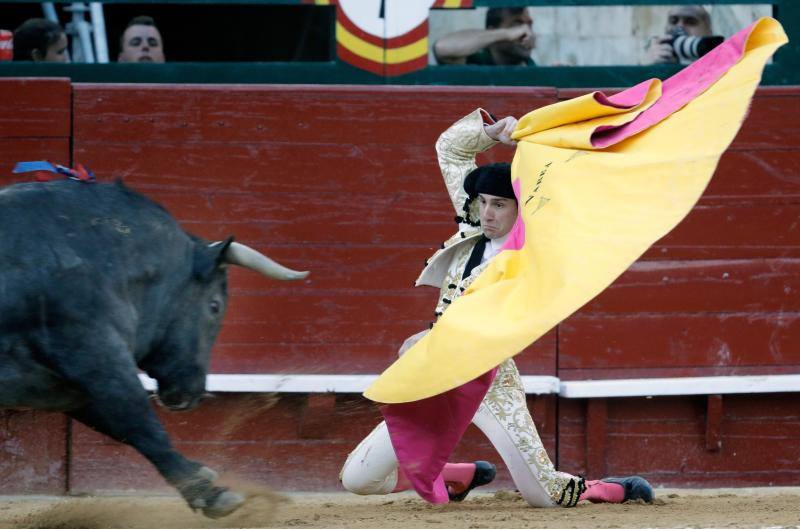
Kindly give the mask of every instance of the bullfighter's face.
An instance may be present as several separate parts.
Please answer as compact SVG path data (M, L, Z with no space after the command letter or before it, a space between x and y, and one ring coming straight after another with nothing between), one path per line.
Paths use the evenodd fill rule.
M509 233L515 222L517 217L517 205L516 200L482 193L478 197L479 203L480 219L481 227L487 238L492 239L502 238Z

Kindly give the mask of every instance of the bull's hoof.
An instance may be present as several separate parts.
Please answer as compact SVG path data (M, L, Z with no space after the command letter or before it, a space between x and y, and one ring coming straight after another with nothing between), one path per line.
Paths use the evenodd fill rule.
M218 478L218 473L212 469L206 466L202 466L197 470L196 475L197 478L206 479L213 482Z
M245 503L245 499L242 495L226 490L221 493L208 505L202 508L203 514L209 518L216 519L224 517L231 514Z

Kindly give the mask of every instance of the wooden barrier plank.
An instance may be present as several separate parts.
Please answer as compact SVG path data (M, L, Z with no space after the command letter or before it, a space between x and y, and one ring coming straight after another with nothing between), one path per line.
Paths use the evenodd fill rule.
M746 472L764 470L771 467L775 470L795 468L788 459L774 460L775 452L782 451L775 443L792 445L800 435L800 427L797 420L800 410L792 395L784 394L772 398L762 395L726 395L720 433L722 444L717 454L707 453L704 441L705 436L706 398L700 398L675 400L654 398L652 403L645 404L635 399L613 399L609 412L609 437L614 440L609 444L609 459L623 461L635 444L660 442L686 444L690 449L681 455L675 450L654 451L641 457L651 461L653 469L676 468L674 461L680 459L683 465L696 471L704 469L708 472L730 472L736 469ZM769 405L770 411L755 410L751 405L743 404L749 400ZM752 449L753 446L763 446L768 443L771 450ZM665 421L661 424L653 418L654 413ZM784 405L783 409L775 410L778 401ZM751 448L747 448L748 440Z
M422 87L325 87L295 86L291 88L243 86L180 86L180 99L175 97L177 87L168 85L123 85L75 84L74 88L75 114L75 140L135 141L140 144L168 141L195 141L256 142L280 140L290 142L362 143L366 140L376 143L433 145L439 133L457 118L482 105L500 117L512 113L519 115L554 101L555 90L532 88L493 89Z
M756 259L746 260L638 261L597 297L584 306L577 314L581 316L606 315L625 315L645 313L736 312L800 312L800 259Z
M797 440L800 436L800 409L793 395L777 395L767 396L750 395L746 396L725 396L725 410L720 429L722 445L718 452L710 452L705 449L706 398L607 399L608 413L606 452L606 472L616 475L640 474L650 479L654 485L673 486L789 485L800 476L795 464ZM562 470L575 473L585 473L586 422L583 413L585 402L562 400L559 406L559 462Z
M800 314L794 313L753 313L643 314L619 317L576 316L562 323L559 329L559 369L595 368L668 367L788 365L800 365L800 350L795 345L800 342Z
M671 232L657 242L644 255L644 259L732 259L755 258L800 258L800 226L794 221L800 214L800 204L743 204L729 203L722 205L707 206L700 204Z
M0 410L0 494L63 494L67 489L65 457L67 453L67 418L61 414L31 411Z
M701 199L702 203L709 203L715 200L732 199L736 198L741 203L743 198L762 199L769 198L774 203L797 203L800 192L800 146L796 149L755 149L729 150L721 157L719 165Z
M402 313L396 314L406 306L405 298L377 297L381 303L373 304L366 298L363 306L341 295L332 300L324 296L316 299L323 305L314 306L313 299L308 303L301 299L282 306L272 295L261 298L273 308L263 307L259 309L265 316L261 319L243 321L228 317L220 335L220 343L262 343L270 338L286 342L323 344L345 340L352 336L370 337L369 340L405 337L409 328L418 330L418 316L412 315L408 323L403 321ZM430 320L434 316L430 310Z
M323 346L316 343L300 344L288 341L282 343L279 336L276 340L257 343L246 343L218 341L211 358L210 372L235 374L246 373L297 373L320 374L373 374L382 372L396 358L397 342L392 337L373 343L330 343Z
M796 87L783 87L782 92L777 92L769 88L761 88L757 91L744 125L732 144L731 148L737 150L749 150L769 148L782 148L791 150L796 152L798 147L795 140L800 132L800 108L797 104L797 98L800 94L800 90Z
M606 399L592 399L587 402L586 413L586 461L587 475L601 477L607 475L606 469L607 465L606 460L606 448L608 437L608 408Z
M281 196L279 203L253 193L200 195L169 191L147 193L168 208L189 231L211 240L224 238L233 233L245 241L275 240L281 243L358 244L393 243L399 245L424 245L444 240L452 234L454 225L449 217L451 210L446 196L425 194L411 196L364 193L360 200L349 203L348 207L338 207L341 197L335 193L317 193L312 196L288 193ZM645 256L649 259L694 259L711 258L800 257L800 224L794 223L800 212L799 203L775 206L767 204L699 206L672 232L654 246Z
M438 171L433 145L402 144L376 144L367 138L357 143L298 143L267 141L258 143L188 142L164 141L142 147L131 143L85 140L76 146L75 159L93 168L99 179L107 180L124 178L129 185L151 189L183 189L206 194L214 192L310 193L322 191L344 193L413 191L420 193L446 193ZM728 151L723 156L716 174L702 198L703 203L724 199L771 199L776 202L797 201L800 191L800 157L795 150L766 150ZM485 161L510 161L514 153L509 149L497 148L478 158Z
M440 216L426 212L442 210L445 201L422 196L415 204L421 211L416 217L411 207L404 207L400 202L377 196L344 211L332 210L316 214L334 199L318 196L313 203L287 197L280 210L284 219L301 218L302 222L290 222L274 218L240 221L213 218L200 221L183 221L186 229L209 239L221 239L232 233L244 240L256 241L268 238L284 242L302 241L306 243L327 244L341 243L362 244L385 243L393 240L399 245L422 245L434 240L444 240L453 232L451 223L442 223ZM697 209L680 225L644 255L649 259L736 259L766 257L800 258L800 225L793 222L800 214L800 204L775 208L770 206L741 208L734 205L707 210ZM188 213L186 208L175 202L178 218ZM401 223L387 223L386 218L408 219ZM172 199L162 200L169 205ZM309 211L315 212L309 217Z
M311 141L300 143L268 141L258 143L188 142L165 141L142 146L125 142L84 140L75 146L75 158L92 167L100 180L124 179L132 187L145 189L188 190L202 194L240 192L259 192L268 195L287 192L296 193L334 192L339 194L372 192L391 193L435 193L447 195L437 164L434 146L398 143L389 145L372 143L369 137L358 143L323 143ZM497 148L478 155L479 164L512 160L513 149Z
M303 294L314 291L331 294L335 291L355 293L364 292L391 292L411 294L429 299L430 307L434 306L437 299L438 289L426 286L414 287L414 283L423 267L424 260L430 256L438 246L412 246L404 247L394 246L389 243L365 246L347 245L315 246L299 244L288 246L277 246L274 241L254 241L237 238L240 242L248 244L286 266L311 272L307 279L297 282L282 282L269 279L248 270L232 266L229 276L229 290L232 297L260 291ZM375 277L380 277L382 281L376 281Z
M231 297L228 311L217 345L220 355L235 355L236 346L252 346L246 358L265 350L271 351L269 355L270 360L260 365L260 369L271 372L290 368L282 362L294 357L290 365L311 367L316 370L327 368L338 372L351 361L362 362L368 360L359 353L374 353L376 347L384 347L380 372L393 360L397 348L407 336L426 328L434 321L432 297L419 297L408 288L406 293L384 292L339 294L323 292L285 294L267 291ZM555 335L553 330L539 340L521 362L526 367L540 364L549 365L554 369ZM312 353L315 346L331 353ZM296 353L280 352L298 348L303 348ZM231 359L225 361L226 371L230 370ZM328 356L328 361L323 363L321 355ZM312 363L308 355L318 360ZM347 349L352 345L357 346L352 350Z
M412 323L407 331L391 330L385 333L381 328L369 336L343 332L339 340L325 343L315 342L300 342L282 333L278 325L262 340L255 343L243 343L235 333L221 337L215 346L211 362L211 373L294 373L377 374L386 369L396 358L396 352L403 340L408 336L424 327ZM520 371L523 375L556 375L556 354L555 331L551 331L514 358Z
M707 400L706 431L706 450L715 452L720 450L722 446L722 441L721 428L724 414L723 399L722 395L717 394L715 395L708 395Z
M218 240L234 234L242 241L262 241L271 240L286 244L302 242L306 244L375 244L392 243L398 246L435 244L444 240L452 234L455 227L449 216L455 214L445 196L421 195L405 201L403 196L365 193L357 200L341 206L341 196L336 193L318 193L313 195L283 194L278 201L251 194L206 196L159 192L148 194L169 209L188 231L210 240Z
M53 78L49 79L33 78L0 78L0 99L3 103L3 111L0 115L0 138L38 138L69 137L71 133L71 99L72 89L69 78Z
M202 194L239 192L260 194L265 197L288 193L314 194L320 192L337 193L344 197L349 194L410 192L447 194L436 165L434 145L418 145L399 143L392 145L370 143L369 137L359 143L326 143L312 142L295 143L272 140L258 143L188 142L166 141L133 148L129 142L82 141L76 150L75 157L90 164L99 178L108 179L122 178L133 187L146 189L186 190ZM506 153L508 162L514 153L510 150L497 150Z
M639 366L624 368L617 367L601 368L562 368L558 370L560 381L631 379L683 377L727 376L792 375L797 374L800 370L800 364L785 363L780 365L763 363L756 365L714 365L654 367L642 367L647 364L643 362Z

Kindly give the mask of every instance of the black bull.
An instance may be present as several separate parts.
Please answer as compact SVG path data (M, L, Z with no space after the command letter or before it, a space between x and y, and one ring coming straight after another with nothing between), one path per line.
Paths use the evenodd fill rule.
M32 409L60 411L98 431L137 449L183 496L190 506L211 517L225 516L245 502L241 495L214 485L215 472L196 462L190 461L174 450L138 378L139 368L158 381L160 402L172 409L188 409L196 405L203 394L211 348L221 325L227 302L227 264L238 264L279 279L300 279L306 274L286 269L248 247L229 240L210 244L183 231L164 208L121 184L90 184L64 180L44 183L17 184L0 190L0 408Z

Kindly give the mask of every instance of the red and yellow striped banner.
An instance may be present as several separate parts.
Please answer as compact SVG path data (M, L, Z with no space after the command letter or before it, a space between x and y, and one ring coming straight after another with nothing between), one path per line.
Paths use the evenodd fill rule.
M429 31L428 21L430 8L470 8L473 0L427 0L405 1L395 7L388 2L356 0L313 0L313 5L333 5L337 7L336 26L337 55L343 62L381 76L398 76L425 68L428 63Z

